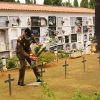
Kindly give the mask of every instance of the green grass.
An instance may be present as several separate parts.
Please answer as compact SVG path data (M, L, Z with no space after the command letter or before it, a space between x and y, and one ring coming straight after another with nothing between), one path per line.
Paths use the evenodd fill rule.
M83 93L85 94L89 94L91 98L93 96L95 92L100 92L100 72L99 59L97 59L97 58L99 54L94 54L96 55L84 55L84 56L86 60L86 64L85 72L84 72L82 60L83 60L83 57L78 58L74 59L69 59L71 58L66 59L69 66L67 66L67 75L65 79L65 75L64 70L63 64L64 66L65 59L62 59L58 60L58 63L56 62L51 63L46 66L44 66L45 73L43 75L44 80L48 83L50 88L54 93L60 100L71 100L74 94L77 90L79 90ZM35 87L33 86L28 86L22 87L17 85L18 77L18 69L14 70L10 70L6 72L2 73L0 71L0 100L42 100L41 96L42 92L42 86ZM28 68L26 69L25 78L25 83L27 84L36 81L35 76L32 70L33 69ZM4 81L8 79L8 74L11 74L11 78L12 78L16 79L12 82L12 96L9 96L9 94L8 83L4 83Z

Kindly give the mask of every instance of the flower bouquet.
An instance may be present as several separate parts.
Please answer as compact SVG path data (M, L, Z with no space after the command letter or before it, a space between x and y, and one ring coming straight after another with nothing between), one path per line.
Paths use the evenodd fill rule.
M35 44L31 47L32 53L29 55L35 57L39 57L41 53L45 50L46 46L48 46L50 42L51 41L45 41L43 44L39 42L38 44ZM31 65L32 69L34 67L36 67L36 61L31 61Z
M18 16L16 20L18 24L19 25L21 21L21 20Z

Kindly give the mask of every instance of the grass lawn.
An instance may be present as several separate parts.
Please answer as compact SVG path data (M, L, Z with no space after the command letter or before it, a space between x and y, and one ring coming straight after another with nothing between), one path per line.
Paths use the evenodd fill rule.
M79 90L83 93L88 94L92 97L93 96L95 92L100 92L100 72L99 59L96 58L100 55L97 53L94 55L84 55L84 56L86 60L85 66L86 64L85 72L84 72L82 60L83 60L83 57L78 58L74 59L66 58L68 59L66 59L69 66L67 66L67 74L65 79L65 71L63 66L65 61L65 59L62 59L58 60L58 64L57 62L50 63L45 66L44 67L45 72L43 75L44 80L49 84L49 86L57 97L61 100L71 100L75 92L75 91ZM0 73L0 100L43 100L41 97L42 91L42 87L41 85L36 87L32 86L26 86L22 87L17 85L18 77L18 69L14 69L16 70L10 70L6 72ZM35 76L31 68L27 68L25 74L25 82L26 84L31 83L36 81ZM9 96L9 94L8 83L3 82L8 79L8 74L11 74L11 78L12 78L16 79L12 82L12 96Z

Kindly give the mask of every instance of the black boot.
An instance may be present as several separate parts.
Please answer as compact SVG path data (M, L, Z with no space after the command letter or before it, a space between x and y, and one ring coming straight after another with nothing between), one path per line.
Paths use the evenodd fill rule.
M26 85L22 82L18 82L18 85L23 86L24 86Z

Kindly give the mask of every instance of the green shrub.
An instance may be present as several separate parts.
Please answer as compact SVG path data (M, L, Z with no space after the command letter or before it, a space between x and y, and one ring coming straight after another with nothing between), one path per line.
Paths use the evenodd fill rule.
M78 91L75 92L73 98L72 96L72 100L100 100L100 93L98 93L96 92L93 97L91 97L87 94L84 94L78 90Z
M36 62L40 63L45 62L49 63L53 61L54 61L55 57L54 53L53 53L50 51L45 51L47 52L42 52L40 56L38 57L38 61Z
M7 57L7 63L6 61L7 65L7 69L16 68L18 63L18 58L15 56L11 57L13 58Z
M89 95L85 94L82 94L79 90L75 92L73 97L72 100L90 100L90 99Z

